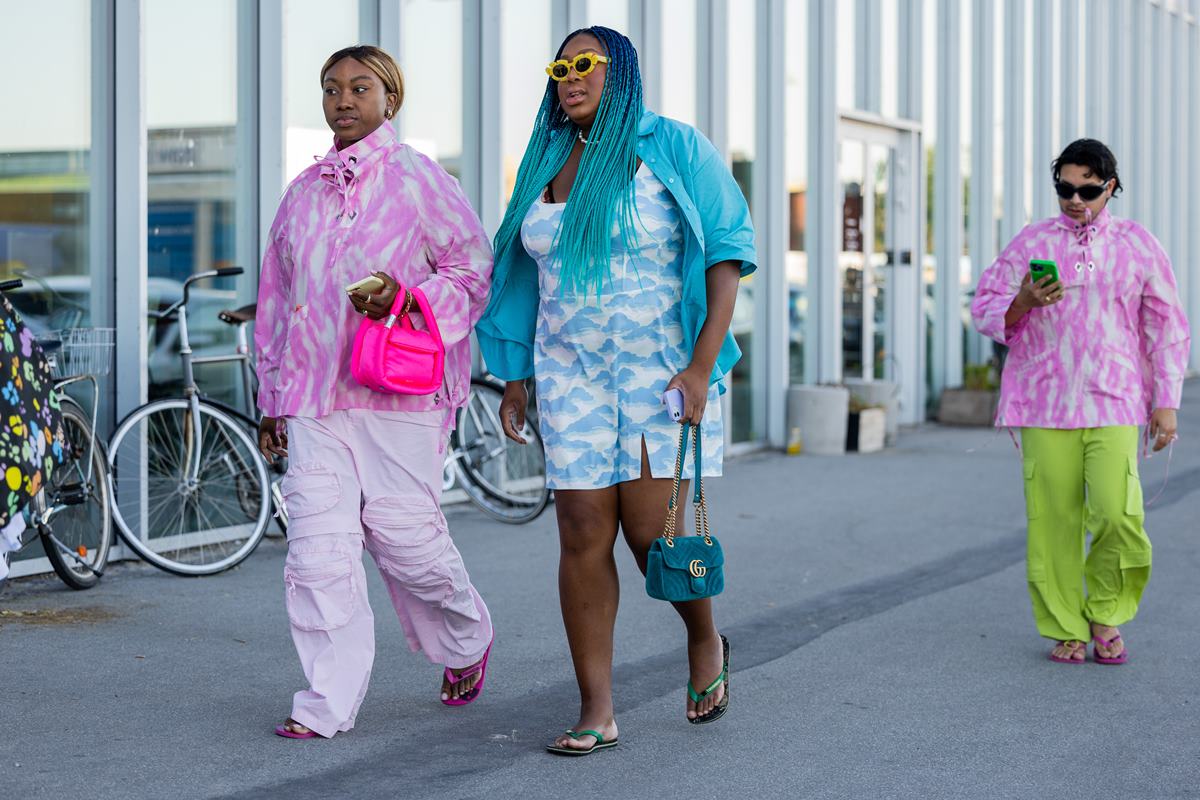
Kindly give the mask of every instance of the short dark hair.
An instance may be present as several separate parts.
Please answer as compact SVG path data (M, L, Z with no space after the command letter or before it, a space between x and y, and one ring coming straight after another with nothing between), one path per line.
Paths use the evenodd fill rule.
M1094 139L1083 138L1070 143L1052 163L1052 177L1057 182L1060 178L1062 167L1067 164L1072 164L1085 167L1094 175L1098 176L1106 183L1111 179L1115 179L1113 197L1123 189L1117 170L1117 160L1111 150L1103 143Z

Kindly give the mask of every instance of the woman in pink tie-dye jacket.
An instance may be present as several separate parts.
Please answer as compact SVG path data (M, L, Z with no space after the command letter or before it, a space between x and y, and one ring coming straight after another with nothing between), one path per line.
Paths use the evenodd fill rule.
M364 547L375 558L411 649L444 666L441 699L450 706L472 702L482 689L493 632L487 607L472 585L439 507L444 441L469 388L469 333L489 297L492 254L489 241L457 182L432 160L397 141L389 121L403 100L402 76L393 59L380 49L361 45L336 52L321 70L324 113L335 137L333 150L294 180L282 199L262 265L255 337L260 381L260 446L267 458L287 454L290 466L281 486L289 518L285 600L294 642L310 687L295 694L290 717L275 732L288 738L328 737L351 728L366 690L374 655L373 624L361 555ZM419 288L428 298L446 348L444 384L428 396L385 395L355 383L350 368L353 339L364 316L378 319L389 313L400 286ZM384 288L347 294L345 287L374 272Z
M1189 332L1169 260L1156 239L1136 222L1111 216L1106 204L1121 187L1114 155L1101 142L1085 139L1070 144L1052 166L1061 215L1026 226L981 277L971 311L978 330L1010 348L1003 372L996 425L1021 428L1028 532L1027 577L1039 633L1057 642L1049 657L1059 663L1082 664L1092 640L1097 663L1123 664L1129 656L1117 627L1133 618L1150 573L1151 546L1143 528L1144 513L1137 461L1138 426L1144 425L1156 451L1173 441L1189 347ZM1031 281L1030 260L1055 261L1058 276ZM1091 532L1091 545L1085 554L1085 536Z

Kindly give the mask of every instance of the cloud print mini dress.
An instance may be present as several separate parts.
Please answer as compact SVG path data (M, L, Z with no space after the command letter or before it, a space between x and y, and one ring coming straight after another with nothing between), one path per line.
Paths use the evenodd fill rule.
M599 295L564 294L553 246L566 204L535 201L524 219L521 232L523 247L538 264L539 299L533 355L540 428L546 451L548 485L554 489L598 489L641 477L641 444L644 439L653 477L666 478L673 476L680 426L671 420L661 399L670 379L690 365L681 318L684 225L678 206L662 182L643 165L635 176L637 242L627 249L615 227L609 278ZM702 468L704 477L722 474L723 432L717 384L710 385L702 429ZM685 479L692 476L693 464L685 461Z

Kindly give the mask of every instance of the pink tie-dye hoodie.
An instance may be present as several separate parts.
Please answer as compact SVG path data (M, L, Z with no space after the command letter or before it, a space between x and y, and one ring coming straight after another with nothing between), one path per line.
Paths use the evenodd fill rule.
M341 409L371 409L387 411L449 411L464 403L469 389L470 357L469 334L487 303L493 259L490 242L457 181L431 159L396 140L394 131L386 122L370 135L340 151L334 149L298 176L285 192L270 233L260 277L255 339L260 387L258 403L265 415L319 417ZM444 388L426 397L375 392L356 383L350 372L352 343L363 318L352 307L343 287L378 270L389 273L406 287L419 287L428 298L446 348ZM423 327L418 314L413 323Z
M1145 424L1152 408L1179 408L1189 349L1189 332L1169 260L1156 239L1139 224L1111 216L1106 209L1088 222L1080 224L1065 214L1026 226L981 277L971 309L977 330L1010 347L1002 377L996 425L1066 429ZM1064 299L1052 306L1033 308L1012 327L1005 327L1005 316L1033 259L1054 260L1065 288Z

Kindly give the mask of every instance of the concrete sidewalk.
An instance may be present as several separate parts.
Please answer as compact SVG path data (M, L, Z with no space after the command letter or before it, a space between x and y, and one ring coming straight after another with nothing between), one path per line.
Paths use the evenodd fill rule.
M711 483L714 522L727 554L727 590L718 603L719 622L732 643L731 710L719 724L693 728L683 718L686 665L682 628L670 607L647 598L629 553L619 550L624 596L617 629L617 697L621 747L583 759L557 759L542 752L543 744L575 720L577 696L556 600L557 541L552 512L522 529L496 525L466 507L449 512L453 532L497 623L497 639L486 694L470 708L448 710L437 701L439 670L407 651L373 567L369 567L379 637L373 682L355 730L328 741L287 741L270 735L303 680L289 639L282 599L283 542L268 540L242 567L212 579L184 580L139 564L119 565L92 591L72 594L51 578L14 581L0 593L0 727L6 746L0 760L0 797L361 797L466 798L595 796L641 798L815 797L1018 798L1037 796L1200 797L1200 697L1196 687L1200 486L1200 385L1189 382L1169 486L1148 512L1147 525L1155 545L1155 572L1138 620L1125 630L1132 657L1124 668L1055 666L1034 630L1024 586L1023 501L1018 457L1005 434L928 427L902 432L900 446L876 455L823 458L761 454L727 462L725 478ZM1159 491L1166 455L1142 464L1147 498Z

